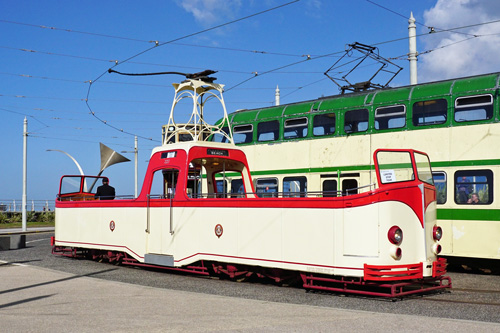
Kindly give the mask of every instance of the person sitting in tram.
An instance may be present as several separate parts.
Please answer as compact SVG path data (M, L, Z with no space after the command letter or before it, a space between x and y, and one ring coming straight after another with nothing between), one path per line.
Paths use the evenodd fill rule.
M479 197L477 193L473 193L472 192L470 200L469 198L467 202L469 204L476 204L480 203Z

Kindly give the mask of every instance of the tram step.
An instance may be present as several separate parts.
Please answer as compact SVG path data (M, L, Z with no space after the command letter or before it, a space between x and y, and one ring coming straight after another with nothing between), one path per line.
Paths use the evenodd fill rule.
M145 263L150 264L169 267L173 267L174 265L174 259L172 255L166 255L156 254L146 253L144 257L144 261Z

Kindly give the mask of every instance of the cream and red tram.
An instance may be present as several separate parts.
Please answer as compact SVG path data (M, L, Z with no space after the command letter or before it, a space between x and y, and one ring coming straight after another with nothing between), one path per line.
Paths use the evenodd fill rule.
M162 267L202 274L226 274L231 277L256 275L280 281L291 274L302 278L304 287L391 297L451 287L451 281L445 275L445 260L439 259L441 231L436 224L436 195L428 156L419 151L387 149L375 151L370 171L373 177L365 192L345 197L335 197L328 192L291 192L281 193L263 190L256 194L245 154L242 149L231 144L201 141L199 133L193 133L192 141L165 144L153 150L140 194L134 199L97 200L86 184L95 183L96 177L78 176L63 176L56 205L56 227L53 252L69 256L84 256L137 265ZM180 89L191 90L194 95L200 93L199 86L222 91L222 86L188 79ZM226 191L228 183L237 191Z

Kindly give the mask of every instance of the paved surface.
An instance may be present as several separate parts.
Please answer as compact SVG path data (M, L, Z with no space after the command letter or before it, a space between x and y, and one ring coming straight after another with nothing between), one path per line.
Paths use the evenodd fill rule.
M0 261L0 320L2 332L43 332L64 331L93 332L97 331L118 332L160 331L191 332L221 331L226 332L315 332L348 331L391 332L413 331L430 332L448 331L500 332L500 324L482 322L347 310L315 306L279 303L148 287L81 276L20 264L8 264Z
M27 234L31 233L48 232L53 232L55 229L55 227L31 227L26 229L28 230L25 232L22 231L22 228L16 228L0 229L0 235L17 234L22 233Z

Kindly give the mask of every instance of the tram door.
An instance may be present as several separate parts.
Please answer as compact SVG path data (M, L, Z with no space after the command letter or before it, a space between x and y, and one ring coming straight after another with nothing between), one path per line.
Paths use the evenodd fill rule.
M177 186L179 171L175 169L164 169L154 172L151 188L148 197L146 223L147 245L147 253L158 254L168 254L173 252L173 225L174 214L173 203L176 196Z

